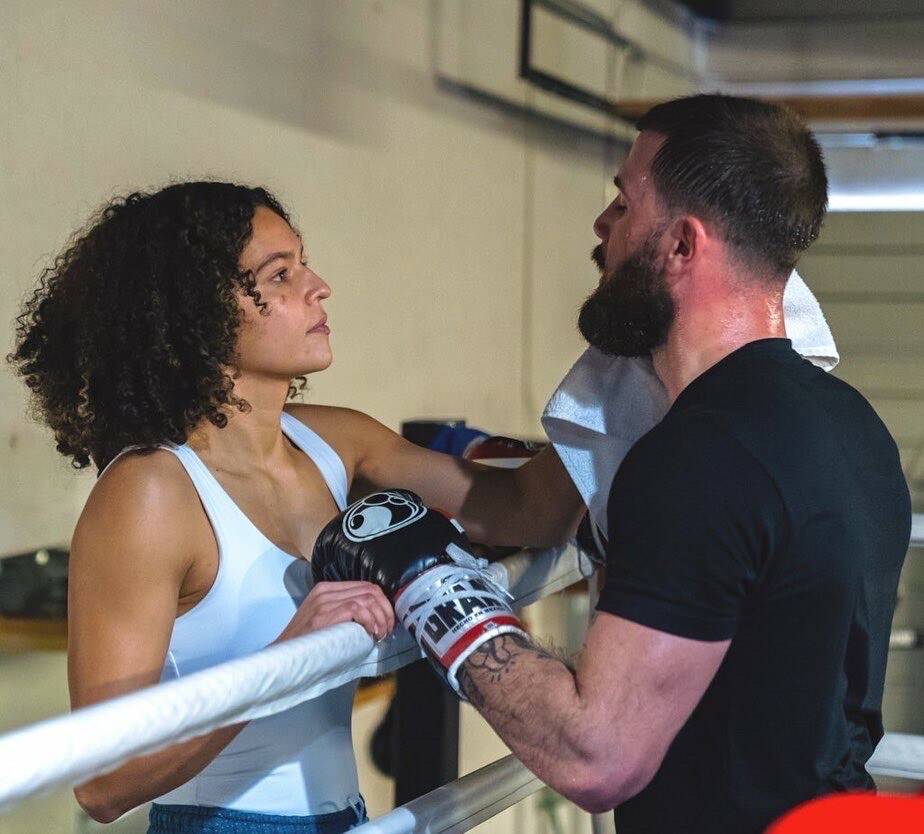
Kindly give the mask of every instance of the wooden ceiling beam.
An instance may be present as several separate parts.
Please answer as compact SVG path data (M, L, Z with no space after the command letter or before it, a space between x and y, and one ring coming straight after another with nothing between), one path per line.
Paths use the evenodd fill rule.
M909 122L924 125L924 94L878 95L855 96L759 96L764 100L790 107L810 123L823 122L836 127L838 122L849 122L852 127L859 123L888 123L890 127L897 123ZM629 120L635 121L660 100L628 99L614 102L616 114Z

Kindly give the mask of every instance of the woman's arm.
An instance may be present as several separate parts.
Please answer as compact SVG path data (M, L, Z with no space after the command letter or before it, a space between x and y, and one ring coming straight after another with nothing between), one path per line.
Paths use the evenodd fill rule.
M69 622L68 671L72 709L124 694L158 682L166 654L181 592L197 558L216 548L205 518L198 519L190 508L200 508L196 494L177 461L167 451L125 457L112 466L95 487L74 532L69 562L68 615ZM75 788L77 800L90 816L101 822L110 822L128 810L181 785L208 764L239 732L243 724L227 727L131 762Z
M585 510L582 499L553 448L548 446L517 470L482 465L420 447L411 443L369 416L350 409L297 405L288 407L292 414L322 434L343 458L354 479L368 490L391 487L407 488L419 494L425 504L439 508L459 519L471 539L486 544L537 547L554 546L573 534Z

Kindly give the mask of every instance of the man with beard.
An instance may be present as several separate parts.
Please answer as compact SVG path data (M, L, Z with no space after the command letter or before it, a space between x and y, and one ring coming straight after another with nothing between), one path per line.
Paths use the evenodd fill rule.
M608 221L605 213L595 222L595 230L605 241L594 248L591 257L601 273L601 281L596 291L585 301L579 316L578 327L588 343L613 356L637 357L650 356L653 349L664 343L675 314L674 301L657 266L658 243L667 226L661 225L648 235L635 252L626 255L618 266L607 269L607 236L599 230L609 228L597 225ZM622 193L608 206L607 213L624 211L619 199L626 200ZM780 320L782 325L782 285L779 294ZM621 177L614 178L621 184Z
M579 327L589 342L607 354L650 357L672 403L665 418L634 445L620 466L610 490L606 580L576 669L530 642L502 601L476 578L470 608L488 607L501 636L465 633L444 652L426 644L431 617L440 583L425 579L438 549L412 526L356 545L342 539L336 520L320 536L313 567L327 578L373 578L399 600L398 611L452 683L473 703L522 762L560 793L592 812L616 808L618 832L757 832L790 807L824 793L874 787L864 767L882 734L881 703L888 638L898 579L910 535L910 501L894 441L859 393L798 356L786 336L782 310L783 287L798 257L818 235L827 203L827 181L819 147L806 127L790 112L755 100L698 95L658 105L643 117L634 143L615 180L620 192L595 222L600 285L581 309ZM457 532L445 521L447 550L458 547Z

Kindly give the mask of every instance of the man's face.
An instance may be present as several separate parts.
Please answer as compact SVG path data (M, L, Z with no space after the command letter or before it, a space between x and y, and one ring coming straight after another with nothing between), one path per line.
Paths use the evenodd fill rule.
M601 242L594 250L594 259L605 276L645 242L655 225L664 219L650 175L651 163L664 138L649 131L643 131L636 139L614 179L614 184L618 190L614 199L596 219L593 225L593 230Z
M602 242L592 251L592 258L601 272L600 285L582 306L578 322L580 331L591 345L610 355L644 356L665 342L674 316L674 304L664 277L659 245L667 220L661 215L654 187L649 178L650 163L663 139L655 134L642 132L636 140L614 181L620 192L594 223L594 231Z
M664 344L674 318L675 308L660 265L657 249L662 230L657 230L639 249L628 256L608 274L604 273L599 286L582 305L578 321L579 330L589 343L608 355L633 357L650 355L652 350Z

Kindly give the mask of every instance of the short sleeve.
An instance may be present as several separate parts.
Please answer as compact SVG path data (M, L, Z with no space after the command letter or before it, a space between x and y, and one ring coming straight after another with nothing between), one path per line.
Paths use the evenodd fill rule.
M641 439L625 458L613 481L608 504L609 543L606 579L596 608L673 635L706 641L728 640L734 635L740 614L766 563L787 529L785 510L781 496L767 471L728 431L704 418L663 423Z

